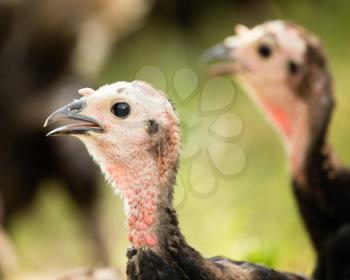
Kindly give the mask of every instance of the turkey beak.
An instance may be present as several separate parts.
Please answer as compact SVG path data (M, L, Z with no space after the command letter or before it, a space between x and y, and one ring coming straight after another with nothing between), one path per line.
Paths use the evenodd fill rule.
M205 63L210 64L216 63L210 67L209 74L212 76L219 76L224 75L231 74L235 72L235 62L233 58L234 47L227 46L224 42L222 42L210 48L202 54L202 58Z
M82 122L73 124L69 124L64 126L59 127L49 132L46 136L68 135L73 134L85 134L92 131L95 132L102 132L103 129L99 122L94 119L84 115L80 114L86 106L86 102L82 100L77 100L57 110L50 115L46 120L43 127L45 127L55 122L65 120L77 120Z
M203 54L203 59L206 63L210 63L214 61L222 61L231 59L230 54L232 50L232 48L227 47L224 43L220 43L210 48L206 51Z

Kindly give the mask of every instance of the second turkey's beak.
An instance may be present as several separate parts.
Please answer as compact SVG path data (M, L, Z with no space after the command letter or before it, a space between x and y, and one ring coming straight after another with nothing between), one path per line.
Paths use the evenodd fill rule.
M228 60L231 58L230 55L232 48L227 47L224 43L220 43L210 48L206 51L203 54L203 58L205 62L210 63L214 61L219 61Z
M223 42L210 48L203 53L202 57L204 61L208 64L213 64L210 68L210 74L213 76L232 74L236 72L237 64L233 57L234 47L228 46Z
M86 102L82 100L77 100L57 110L50 115L44 123L44 127L50 124L58 121L67 120L76 120L81 121L78 123L70 124L59 127L49 132L47 136L65 135L76 134L85 134L90 131L97 132L103 132L103 129L100 123L94 119L87 116L82 115L81 113L86 106Z

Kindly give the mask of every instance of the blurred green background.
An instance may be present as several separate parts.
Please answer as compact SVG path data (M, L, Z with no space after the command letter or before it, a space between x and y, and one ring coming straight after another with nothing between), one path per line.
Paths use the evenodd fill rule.
M310 274L314 263L314 256L294 202L290 186L285 155L277 135L239 87L233 86L234 103L228 110L243 119L244 129L233 144L221 146L229 156L238 147L245 151L247 158L244 171L233 178L226 179L213 175L204 152L196 159L181 165L176 197L181 228L189 243L206 256L223 255L238 260L245 260L264 264L279 269ZM151 13L141 28L118 44L97 80L96 86L120 80L133 80L137 75L165 87L168 94L175 104L183 121L190 112L199 119L200 127L193 136L190 129L183 124L184 146L191 142L201 144L203 149L207 144L220 143L208 134L208 126L226 110L207 115L201 113L203 91L209 79L206 66L200 63L200 53L233 32L234 23L244 23L250 27L269 19L290 19L303 25L321 38L334 76L337 105L331 128L331 141L340 159L350 165L349 129L350 97L348 93L350 86L349 72L350 64L350 2L345 0L329 1L284 1L258 2L245 6L212 1L211 6L199 15L191 30L184 32L170 21ZM23 216L12 224L10 230L24 273L51 273L81 266L95 265L91 256L89 240L77 220L76 210L64 193L53 187L57 182L41 182L53 186L40 193L38 203ZM100 178L103 191L103 199L100 204L101 220L111 256L111 264L124 271L126 260L125 254L128 244L122 202ZM201 197L188 190L189 172L191 166L209 168L207 173L191 178L196 190L206 192L212 176L217 179L217 189L208 195ZM194 89L183 79L174 80L174 75L183 68L194 70L199 79ZM191 90L190 101L182 102L177 89ZM166 80L156 71L139 74L145 66L155 66L162 70ZM204 95L207 103L215 102L218 93ZM222 164L230 165L229 161Z

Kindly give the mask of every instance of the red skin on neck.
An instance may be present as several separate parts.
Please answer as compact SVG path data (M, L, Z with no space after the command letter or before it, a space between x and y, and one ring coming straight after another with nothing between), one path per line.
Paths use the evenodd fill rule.
M164 198L168 199L168 192L171 191L173 183L168 181L172 173L176 173L176 169L179 155L180 140L180 136L177 118L173 113L165 112L163 118L165 117L168 127L158 134L162 133L164 141L163 145L159 145L159 149L152 152L142 146L137 154L126 154L123 160L116 161L109 159L102 165L103 172L112 180L124 199L127 212L127 221L130 241L136 249L145 247L157 249L159 242L157 234L157 227L160 221L159 216L161 214L159 206Z
M152 168L148 166L144 166L142 172L129 172L118 166L114 165L107 167L107 173L120 191L125 201L128 211L127 215L128 235L129 241L134 245L135 249L139 249L144 246L149 247L154 247L159 243L153 229L156 218L156 203L159 192L157 190L154 186L153 178L154 175L151 171Z
M289 106L295 106L292 111L290 108L281 108L280 106L272 104L266 100L262 100L262 104L264 108L269 114L272 121L276 124L280 131L287 145L287 149L290 157L290 166L292 174L297 174L302 167L303 161L303 156L307 148L309 136L308 131L307 121L305 119L305 113L302 107L299 106L299 104L289 104Z
M267 111L269 112L272 119L279 127L284 136L288 138L291 138L292 134L292 130L291 128L290 121L286 113L282 110L276 106L273 105L267 102L263 102L263 104Z

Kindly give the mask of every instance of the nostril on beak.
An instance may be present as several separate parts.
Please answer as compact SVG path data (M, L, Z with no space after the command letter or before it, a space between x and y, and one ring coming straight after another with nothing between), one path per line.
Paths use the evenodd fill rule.
M67 109L70 112L79 113L77 112L83 111L81 110L85 107L86 103L81 101L76 101L69 105Z

